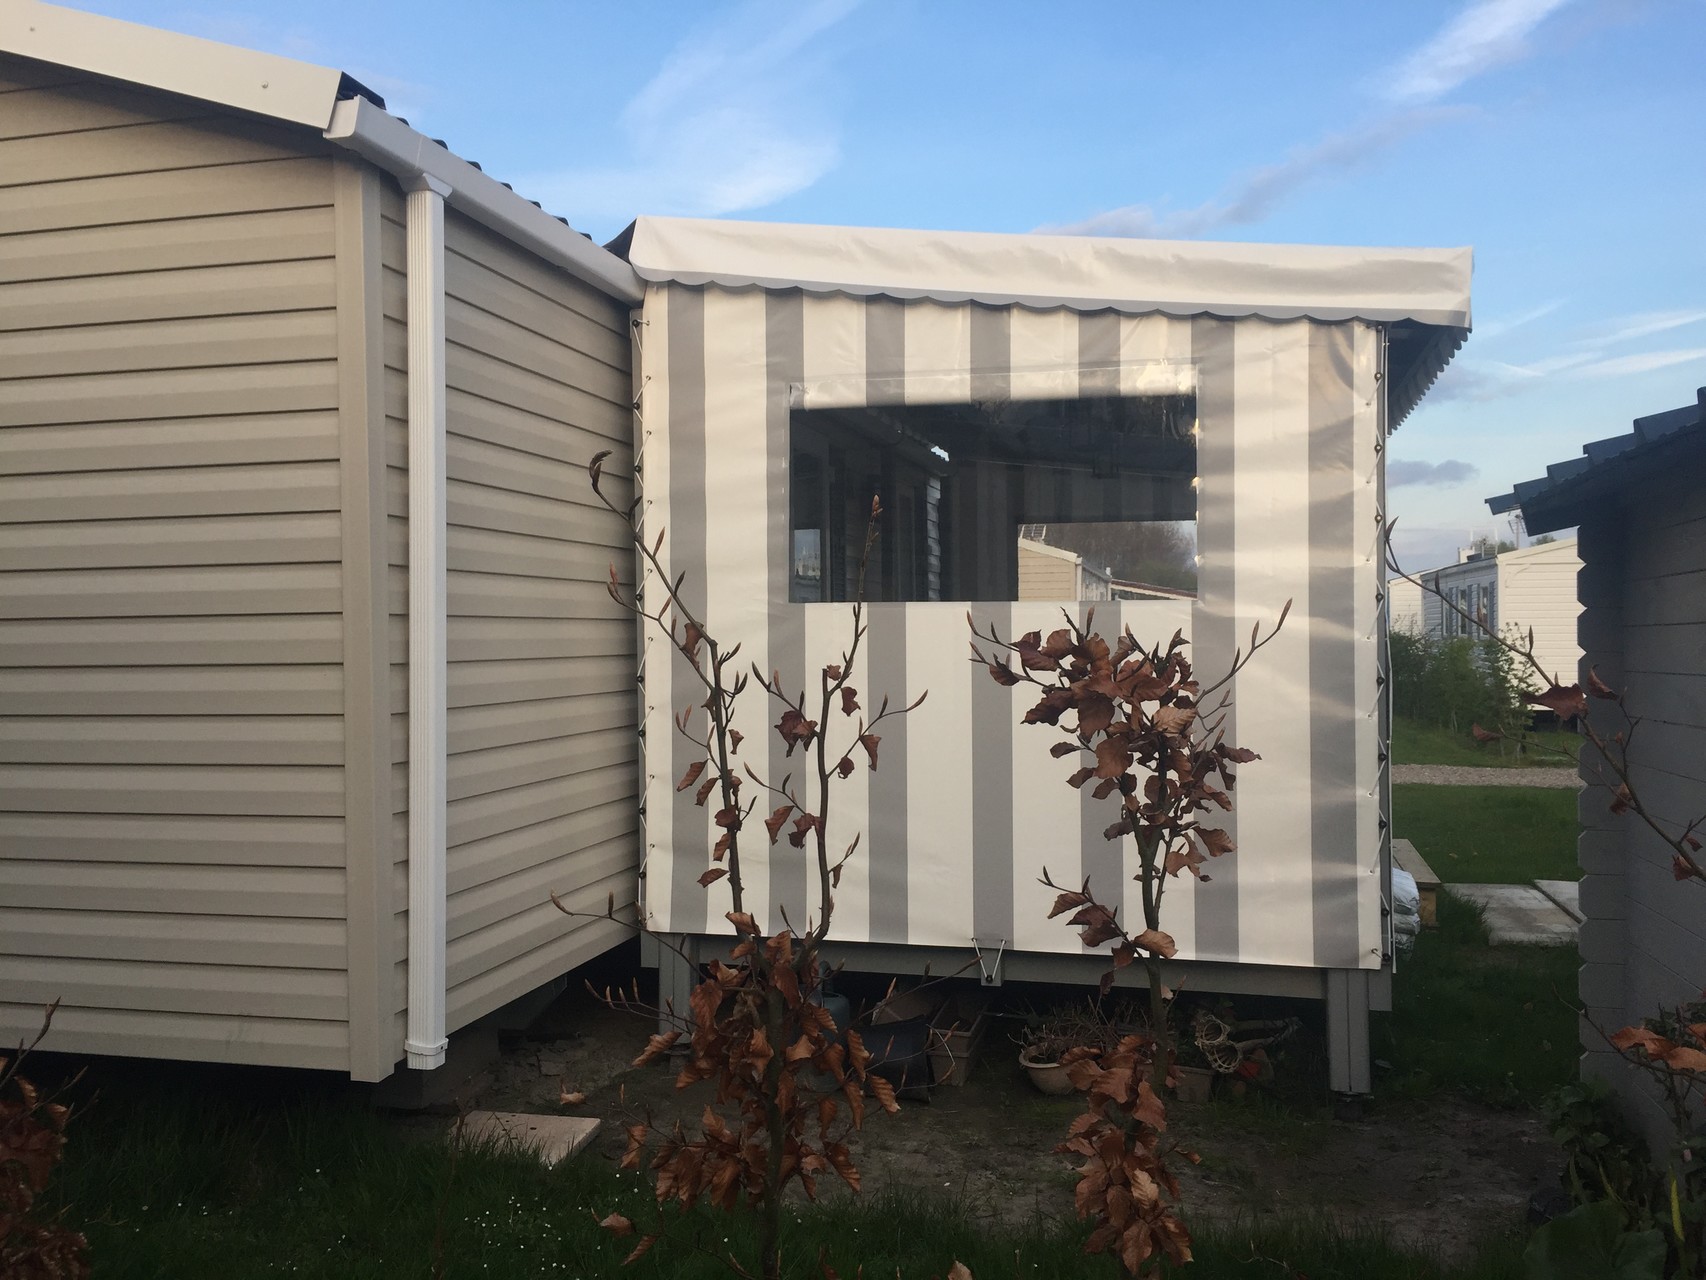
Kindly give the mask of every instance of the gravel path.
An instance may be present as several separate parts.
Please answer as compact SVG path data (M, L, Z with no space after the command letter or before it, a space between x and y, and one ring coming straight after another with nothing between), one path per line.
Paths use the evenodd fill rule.
M1497 786L1563 788L1579 789L1583 785L1574 767L1544 767L1512 768L1408 764L1392 766L1392 782L1397 783L1417 783L1443 785Z

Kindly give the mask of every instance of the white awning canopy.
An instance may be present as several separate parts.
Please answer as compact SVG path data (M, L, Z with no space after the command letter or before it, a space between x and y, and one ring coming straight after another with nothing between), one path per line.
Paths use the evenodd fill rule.
M760 287L1033 307L1276 319L1363 320L1467 328L1470 322L1471 249L1377 248L1232 243L802 225L646 216L639 218L612 248L625 255L642 279L735 287Z
M646 216L638 219L609 246L645 281L829 293L1048 309L1282 320L1363 321L1385 325L1387 334L1389 427L1402 423L1463 342L1470 326L1471 248L1369 248L864 228Z

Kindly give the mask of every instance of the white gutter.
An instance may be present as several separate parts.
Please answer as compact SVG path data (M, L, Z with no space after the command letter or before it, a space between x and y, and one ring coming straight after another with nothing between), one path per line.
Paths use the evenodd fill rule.
M408 940L408 1002L405 1047L409 1068L432 1069L444 1063L446 1044L446 803L447 752L446 403L444 256L444 202L452 188L428 174L419 174L407 185L406 226L407 233L409 586L409 818L408 873L410 905Z
M405 186L416 175L427 175L449 185L451 207L613 297L635 306L643 301L643 283L628 264L475 167L362 97L337 101L324 137L398 176Z
M404 1045L409 1068L430 1070L443 1064L447 1047L446 1016L447 591L446 587L444 210L447 199L453 208L604 293L635 305L643 300L643 286L629 265L364 98L337 101L324 136L397 177L407 194L409 474L409 898L407 1019Z

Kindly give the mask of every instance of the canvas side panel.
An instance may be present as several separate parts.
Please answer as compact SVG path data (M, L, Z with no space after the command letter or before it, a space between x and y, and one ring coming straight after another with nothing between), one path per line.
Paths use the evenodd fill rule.
M1313 957L1312 882L1309 848L1311 755L1309 706L1312 688L1310 562L1310 323L1246 321L1241 328L1235 466L1238 479L1238 642L1248 651L1251 625L1270 631L1289 599L1293 609L1282 632L1263 648L1238 681L1236 745L1255 751L1263 758L1238 767L1234 797L1240 835L1233 858L1211 869L1216 881L1236 862L1240 902L1252 905L1239 913L1238 957L1253 963L1307 963ZM1205 679L1219 678L1216 668L1203 667ZM1345 561L1349 552L1341 547L1333 554Z
M1244 370L1250 360L1261 361L1260 334L1239 323L1200 316L1190 322L1198 417L1198 524L1199 588L1192 610L1190 656L1194 669L1216 679L1225 672L1248 633L1240 609L1238 552L1244 537L1257 535L1241 517L1244 477L1237 471L1236 432L1244 405ZM1197 884L1193 894L1194 957L1199 959L1238 960L1240 900L1237 853L1231 858L1212 859L1203 870L1211 881ZM1237 843L1244 825L1240 811L1217 815L1217 823ZM1236 700L1224 718L1225 737L1236 744L1240 739L1240 714ZM1240 689L1235 681L1232 691L1236 699Z
M687 547L688 528L680 519L683 471L676 472L670 495L677 512L676 558L694 557L688 576L699 575L701 596L683 586L724 650L741 647L725 678L770 668L770 507L767 378L767 302L763 291L696 291L702 311L703 377L702 413L671 416L672 446L684 444L677 432L697 433L701 442L695 459L704 528L698 550ZM721 806L720 791L712 790L705 806L686 815L678 802L675 889L679 904L674 916L719 934L734 900L727 877L705 888L697 880L715 865L711 856L722 830L712 819ZM784 842L772 850L759 819L774 807L761 795L752 822L741 832L743 905L763 926L782 928L771 878L780 862L803 857ZM758 684L750 683L737 702L734 726L751 744L738 753L760 763L777 713ZM703 757L704 751L677 739L677 764ZM684 658L673 658L680 686L691 690L693 678ZM741 780L743 801L758 792L736 759L732 765ZM692 725L696 736L706 737L710 721L701 709ZM681 446L672 455L685 466L691 450ZM795 901L789 908L796 927L804 927ZM702 688L691 700L703 701Z
M1382 607L1385 513L1383 475L1384 421L1379 374L1382 335L1375 325L1357 324L1350 326L1352 344L1354 617L1352 621L1357 697L1354 727L1356 824L1354 860L1357 952L1360 968L1380 967L1388 942L1382 914L1383 897L1389 892L1390 838L1385 760L1391 732L1384 718L1385 611Z
M1102 853L1110 873L1091 887L1118 906L1125 885L1116 847L1099 839L1087 850L1082 848L1083 809L1094 800L1064 784L1063 775L1079 764L1076 757L1057 762L1048 752L1061 735L1054 727L1020 724L1035 689L998 687L983 669L966 665L981 694L988 688L1005 712L1010 753L1004 764L1010 780L1012 837L1007 871L1011 882L1011 923L1007 938L1014 948L1026 951L1078 950L1076 935L1047 916L1056 894L1040 882L1045 869L1060 883L1071 884L1086 857L1095 868ZM1011 313L1011 361L1014 373L1051 397L1072 398L1080 393L1081 327L1092 318L1064 309L1041 312L1015 308ZM1065 624L1058 605L1050 602L1028 601L1010 605L1009 638L1037 629L1045 635ZM1017 527L999 531L1010 541L1016 537ZM1091 390L1105 390L1091 374ZM1067 599L1077 599L1076 582Z
M1378 811L1358 759L1361 747L1375 745L1362 720L1375 714L1372 602L1376 587L1370 554L1378 533L1373 520L1374 463L1366 445L1358 449L1356 325L1312 325L1309 340L1309 612L1306 616L1310 648L1310 861L1313 886L1314 961L1321 968L1359 968L1366 958L1360 939L1364 871L1361 819Z
M70 75L51 86L12 73L29 64L0 61L0 515L0 1039L35 1033L44 1003L59 999L52 1049L347 1070L342 519L332 163L318 138L244 122L161 94L120 90Z

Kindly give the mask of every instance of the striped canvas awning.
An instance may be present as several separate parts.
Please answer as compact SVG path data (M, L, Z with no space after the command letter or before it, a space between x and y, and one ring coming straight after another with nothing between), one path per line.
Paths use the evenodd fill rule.
M1047 309L1277 320L1366 321L1386 327L1389 340L1389 422L1394 427L1405 418L1462 343L1470 327L1470 248L1383 248L1263 244L826 226L643 216L611 244L646 281L731 288L799 289L807 292Z

